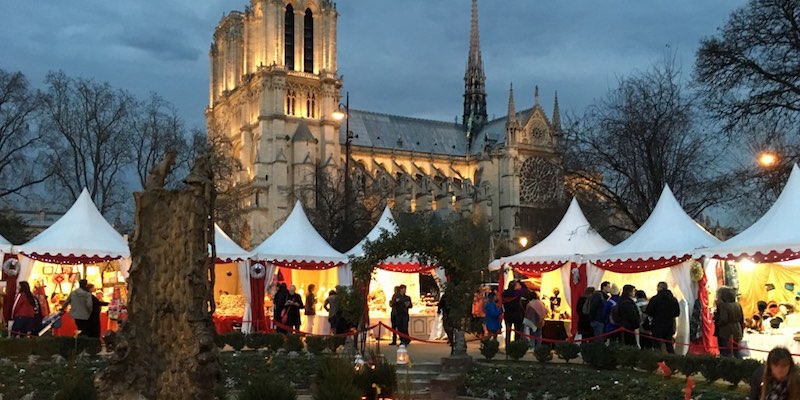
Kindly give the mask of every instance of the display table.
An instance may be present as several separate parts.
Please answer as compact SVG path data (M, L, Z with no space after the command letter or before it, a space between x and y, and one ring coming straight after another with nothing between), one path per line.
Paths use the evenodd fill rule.
M77 331L77 327L73 318L68 313L64 313L61 318L62 324L60 328L56 328L52 329L54 336L67 337L74 337ZM100 337L102 337L108 329L108 316L107 312L101 312L100 319Z
M743 340L748 348L768 351L779 346L786 347L792 354L800 354L800 342L794 340L793 337L796 332L800 331L800 328L781 328L777 329L768 329L763 333L753 333L745 332ZM768 353L759 351L750 351L750 354L745 357L765 361ZM796 361L800 361L800 357L794 357Z
M241 316L224 316L214 315L213 318L214 324L216 328L217 334L223 334L228 333L234 331L234 325L236 324L241 327L243 319Z
M542 338L546 339L555 340L565 340L569 337L567 332L570 332L571 325L571 321L562 320L546 319L544 327L542 329Z

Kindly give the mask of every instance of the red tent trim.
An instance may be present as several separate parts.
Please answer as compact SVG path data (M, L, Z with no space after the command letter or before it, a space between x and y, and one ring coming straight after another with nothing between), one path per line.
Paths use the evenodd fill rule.
M219 258L217 258L215 262L217 264L223 264L234 263L239 262L244 260L241 258L234 259L230 258L223 259Z
M60 254L53 255L49 253L40 254L36 253L28 254L20 253L29 258L42 262L53 264L71 265L82 264L96 264L104 262L107 262L123 258L122 256L105 256L93 255L89 256L85 255L64 255Z
M273 264L278 267L283 268L303 270L323 270L335 268L345 263L328 262L309 260L259 260L251 260L255 262L265 262Z
M656 259L652 258L631 260L614 260L600 261L593 263L598 267L604 270L619 273L631 273L652 271L669 267L679 264L692 258L690 254L679 257L661 258Z
M421 273L429 271L434 269L437 267L434 265L424 265L416 262L396 263L380 263L377 268L388 271L392 272L409 273Z
M529 263L509 263L510 266L514 268L518 272L527 275L534 273L540 274L542 273L551 272L559 269L568 262L558 263L533 263L527 262Z
M744 252L737 255L731 253L725 254L727 255L716 254L711 258L713 258L731 261L732 260L737 260L741 258L748 258L757 263L772 263L792 260L800 258L800 251L796 251L792 249L785 249L787 250L780 251L774 250L767 253L757 252L751 254Z

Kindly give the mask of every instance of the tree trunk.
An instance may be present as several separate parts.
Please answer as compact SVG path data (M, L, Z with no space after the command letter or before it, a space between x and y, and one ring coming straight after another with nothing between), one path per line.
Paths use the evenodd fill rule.
M142 193L136 193L136 229L131 247L132 265L128 282L129 291L128 318L118 335L116 350L97 382L101 399L212 399L215 384L219 378L218 352L214 343L215 330L212 319L213 307L213 259L208 255L209 244L213 245L213 219L209 218L213 209L213 186L200 161L188 179L189 190L171 191L152 187Z

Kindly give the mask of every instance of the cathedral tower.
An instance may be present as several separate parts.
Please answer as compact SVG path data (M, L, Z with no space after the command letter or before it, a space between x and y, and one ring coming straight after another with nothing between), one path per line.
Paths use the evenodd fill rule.
M465 83L464 101L464 105L462 117L462 122L469 135L480 130L487 120L485 81L486 78L484 73L480 47L477 0L472 0L472 7L470 46L464 79Z
M242 196L242 203L246 210L246 230L251 232L251 243L260 242L279 225L288 214L295 198L302 197L300 188L314 184L316 168L321 165L340 164L339 124L332 116L338 105L341 82L337 74L336 37L338 12L330 0L252 0L243 12L234 11L223 17L215 30L210 50L210 101L206 113L209 135L220 135L230 140L234 155L241 163L242 168L234 182Z

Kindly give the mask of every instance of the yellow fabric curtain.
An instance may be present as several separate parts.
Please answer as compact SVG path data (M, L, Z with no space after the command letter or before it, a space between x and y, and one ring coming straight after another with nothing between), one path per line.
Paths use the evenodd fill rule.
M774 301L779 304L785 303L796 304L795 298L800 290L800 268L794 267L787 267L776 264L757 264L751 267L738 269L740 300L746 319L757 313L757 302L762 300L767 302ZM793 290L786 290L786 283L791 283L796 286ZM773 284L775 289L767 291L766 284Z

